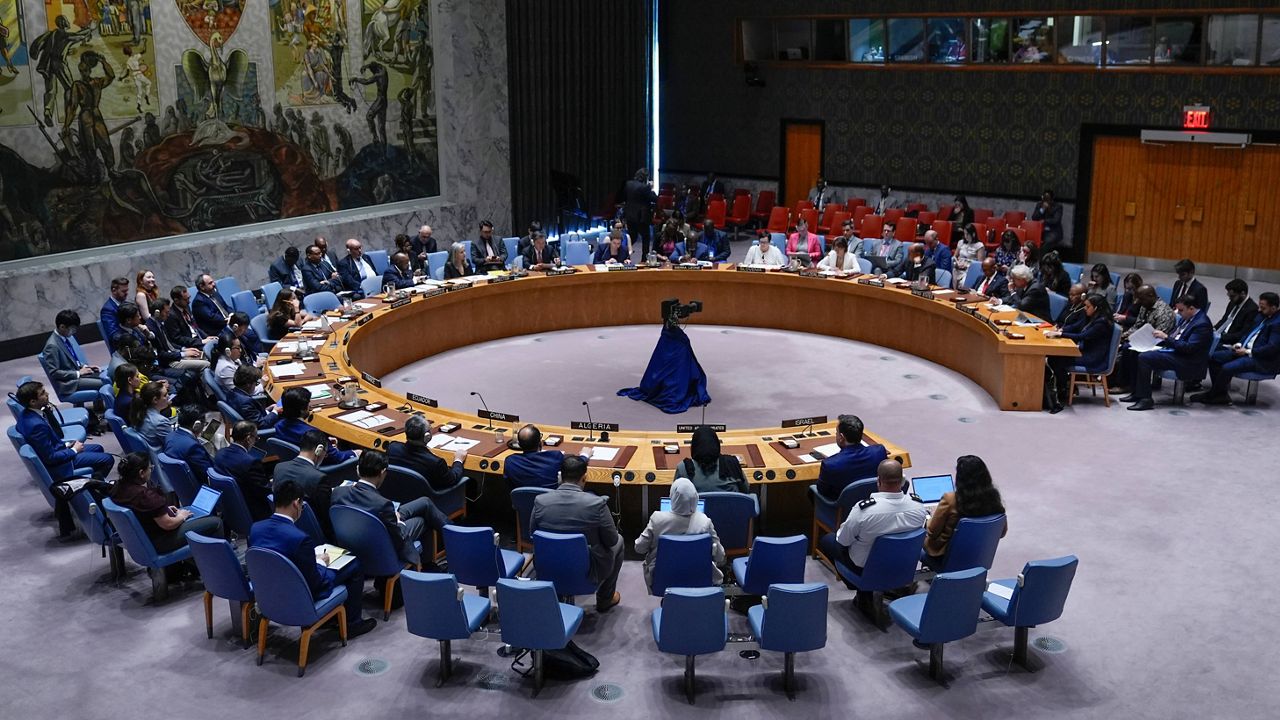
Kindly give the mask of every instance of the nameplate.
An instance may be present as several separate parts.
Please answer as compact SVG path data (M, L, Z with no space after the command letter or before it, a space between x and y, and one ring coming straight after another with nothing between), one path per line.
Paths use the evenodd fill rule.
M507 275L505 276L495 276L490 278L488 282L490 284L498 284L519 279L514 275Z
M598 431L619 432L619 424L603 422L589 422L571 421L571 428L577 430Z
M366 372L361 372L361 376L364 381L375 387L380 388L383 386L380 380L374 376Z
M811 416L784 420L780 423L780 427L785 428L805 427L813 425L822 424L828 422L828 416Z
M716 432L727 432L726 424L678 424L676 427L676 433L693 433L695 429L701 426L709 427L711 429Z
M343 356L343 363L349 366L351 363L349 356L349 354L344 349Z
M797 274L801 277L814 278L818 278L822 277L821 273L815 270L802 270Z
M444 286L446 292L452 292L469 288L473 285L470 281L460 283L451 284Z
M350 338L351 333L350 329L344 333L342 340L344 344L348 342Z
M479 417L491 420L502 422L515 423L520 421L520 416L513 414L481 409L476 411Z
M934 299L934 295L932 291L928 290L912 289L911 291L913 295L927 299L931 300Z
M691 264L693 265L682 264L678 264L672 268L676 270L687 271L698 271L703 269L701 265Z
M338 377L335 381L335 383L341 385L350 382L354 382L355 378L351 376L344 376L346 375Z
M857 280L858 284L866 285L884 288L884 282L877 279L873 279L861 278Z
M756 267L746 266L738 264L735 269L739 272L746 272L761 273L765 272L765 268L760 267Z
M428 298L438 296L446 293L448 291L441 287L436 287L429 290L419 293L422 297Z
M390 309L395 309L406 305L412 302L413 297L406 297L396 300L390 304Z
M556 276L573 274L577 272L576 268L565 266L561 267L555 268L546 271L547 276Z
M355 327L359 327L371 320L373 316L370 314L366 314L354 323Z
M613 264L607 266L607 272L616 272L635 271L639 269L639 268L633 265Z
M409 401L432 408L438 408L438 401L434 399L412 393L407 393L406 396Z

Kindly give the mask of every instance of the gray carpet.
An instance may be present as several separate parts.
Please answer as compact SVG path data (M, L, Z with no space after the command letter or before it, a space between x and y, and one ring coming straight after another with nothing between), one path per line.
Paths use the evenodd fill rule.
M87 543L58 544L46 505L7 444L0 451L9 473L9 500L0 509L0 576L4 578L4 717L158 717L165 702L182 718L436 715L490 717L534 716L694 717L708 710L745 717L938 717L1274 717L1276 704L1270 696L1279 573L1255 552L1278 539L1264 513L1272 498L1253 489L1273 482L1277 465L1271 447L1279 388L1264 385L1258 408L1169 408L1139 415L1089 399L1058 416L999 412L970 381L936 366L852 343L820 377L852 383L838 395L872 427L911 449L918 472L949 471L957 454L978 453L988 460L1008 506L1011 532L1001 543L992 577L1012 577L1027 560L1075 553L1081 564L1062 619L1032 631L1031 639L1055 638L1066 648L1061 654L1034 653L1042 668L1034 674L1007 667L1013 632L990 624L946 649L950 688L939 687L923 673L927 657L897 628L882 634L849 609L850 592L832 585L826 649L797 657L799 693L793 704L780 691L781 656L766 652L756 661L739 658L735 649L699 659L698 706L687 706L681 690L682 659L657 653L647 619L658 600L646 596L638 562L627 562L622 579L623 605L606 616L589 609L577 642L602 661L598 677L574 683L550 683L537 700L496 654L497 638L454 643L460 664L450 685L434 689L436 645L407 634L402 614L341 649L334 633L319 633L306 679L294 678L298 631L273 627L264 668L230 636L226 602L215 604L215 640L205 639L199 585L189 584L160 607L149 603L149 581L138 568L119 586L106 582L107 564ZM607 398L610 386L587 388L567 366L565 418L585 393ZM762 366L771 382L811 359L793 350ZM762 358L797 337L746 332ZM619 685L623 697L611 706L592 699L590 690L603 682ZM0 384L10 387L34 362L0 363ZM386 672L365 678L354 670L364 658L386 661ZM737 372L746 380L758 365L745 356L716 373ZM753 410L727 386L716 401ZM494 367L513 367L516 355L488 356ZM811 564L807 579L831 582L831 575ZM1221 281L1208 280L1214 303L1222 302ZM732 614L732 630L745 630L745 617ZM91 345L90 356L104 360L102 345ZM1214 495L1218 479L1229 480L1223 495ZM573 344L560 346L565 357L577 353ZM708 351L703 363L721 362Z

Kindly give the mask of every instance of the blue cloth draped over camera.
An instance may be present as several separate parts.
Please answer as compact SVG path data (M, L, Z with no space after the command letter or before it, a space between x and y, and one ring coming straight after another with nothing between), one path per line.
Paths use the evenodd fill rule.
M707 392L707 377L696 358L689 339L685 332L679 326L664 326L647 368L638 387L619 390L618 395L647 402L668 414L685 413L690 407L707 405L711 400Z

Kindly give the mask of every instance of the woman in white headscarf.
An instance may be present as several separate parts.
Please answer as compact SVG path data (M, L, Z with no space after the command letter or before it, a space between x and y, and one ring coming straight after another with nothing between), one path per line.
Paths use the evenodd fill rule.
M677 478L671 486L671 510L653 512L648 524L635 543L635 551L645 555L643 568L646 585L651 588L653 567L656 561L658 540L663 534L690 535L705 533L711 535L712 549L712 580L716 585L723 583L723 574L719 567L725 560L725 554L711 519L703 513L697 511L698 493L691 481L686 478Z

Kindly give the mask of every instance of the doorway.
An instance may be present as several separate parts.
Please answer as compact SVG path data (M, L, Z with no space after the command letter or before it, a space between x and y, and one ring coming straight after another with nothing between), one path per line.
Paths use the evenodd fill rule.
M794 208L798 201L806 199L818 176L823 173L823 139L825 122L812 120L791 120L783 119L781 126L782 143L779 196L785 207Z

